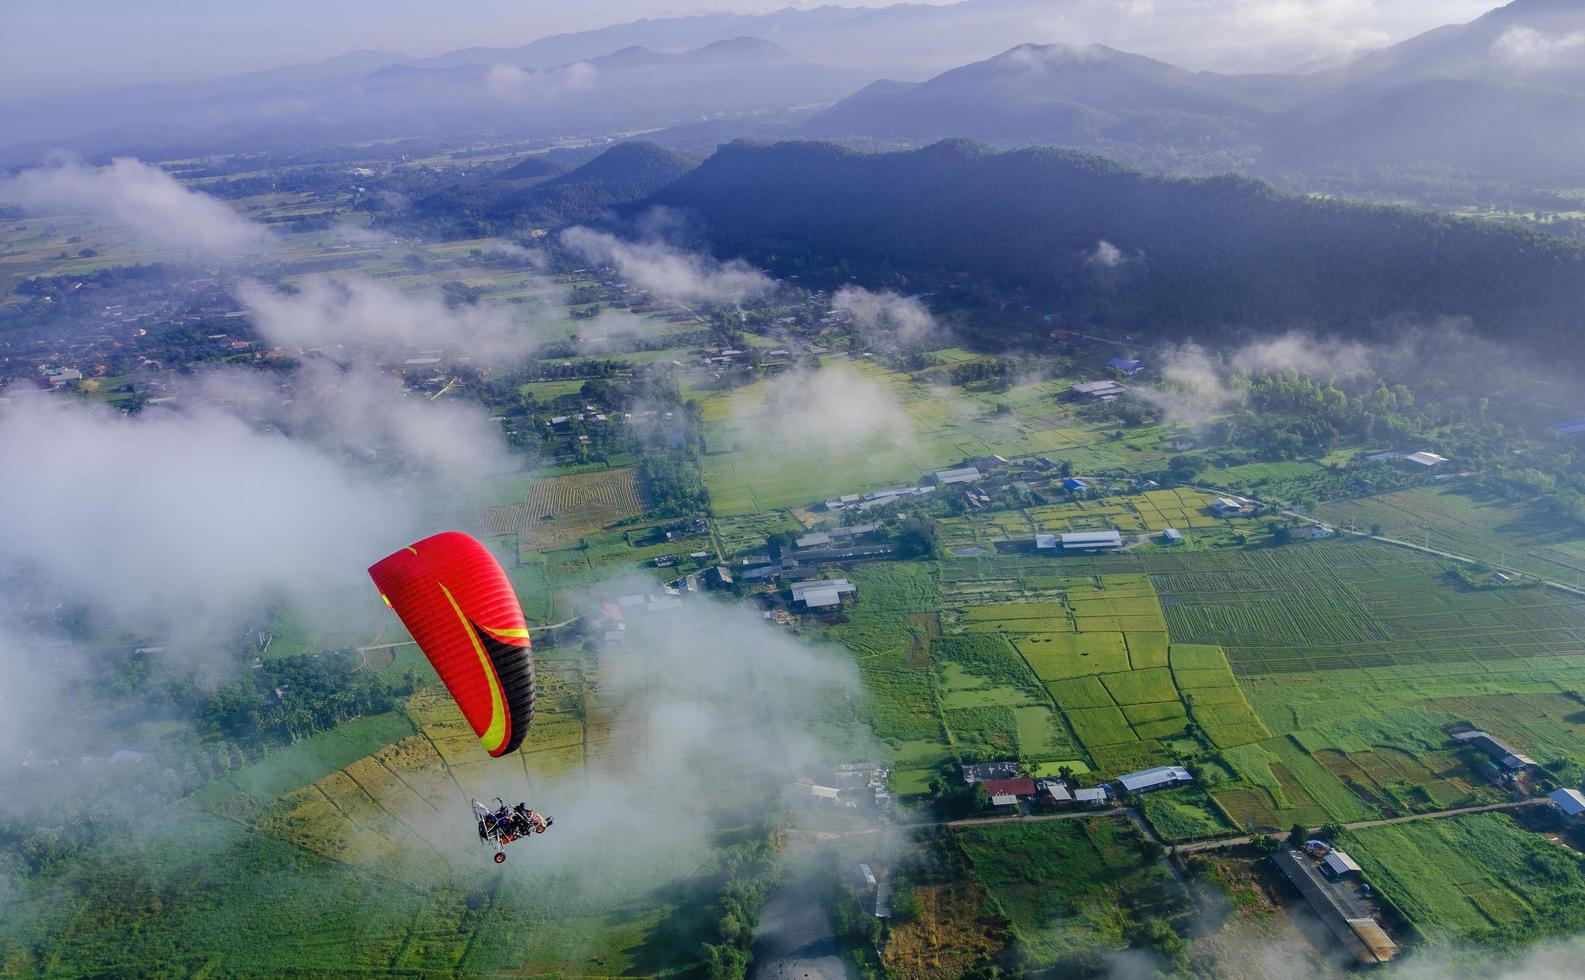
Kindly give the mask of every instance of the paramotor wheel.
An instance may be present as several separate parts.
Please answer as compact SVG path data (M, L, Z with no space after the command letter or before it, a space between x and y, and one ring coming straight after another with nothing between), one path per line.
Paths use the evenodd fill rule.
M493 861L498 864L506 862L506 856L504 852L497 852L494 856Z

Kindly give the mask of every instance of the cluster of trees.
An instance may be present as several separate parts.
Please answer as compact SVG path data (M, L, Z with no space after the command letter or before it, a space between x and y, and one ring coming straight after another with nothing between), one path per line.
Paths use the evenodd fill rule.
M361 668L360 658L351 649L265 660L259 670L251 671L216 690L202 701L195 716L204 731L242 742L291 742L358 716L391 710L395 704L392 692L370 672Z
M685 516L698 513L708 508L709 494L702 481L695 452L691 450L654 453L645 456L639 466L640 480L654 512L662 516Z
M716 927L716 941L704 944L706 974L710 980L744 980L752 961L751 948L754 934L765 900L781 878L780 857L768 832L756 839L731 845L721 852L717 863L721 885L714 904L719 916Z

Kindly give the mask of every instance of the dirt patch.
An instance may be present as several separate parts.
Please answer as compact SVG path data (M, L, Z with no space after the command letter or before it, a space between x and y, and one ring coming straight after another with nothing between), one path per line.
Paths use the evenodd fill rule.
M1005 940L1001 927L986 911L976 888L967 882L916 887L915 894L919 902L919 914L914 920L894 927L882 956L889 976L925 980L944 980L961 976L972 966L1004 948Z

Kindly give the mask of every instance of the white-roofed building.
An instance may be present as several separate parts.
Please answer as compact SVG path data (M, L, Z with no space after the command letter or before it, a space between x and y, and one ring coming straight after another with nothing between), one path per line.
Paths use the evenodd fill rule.
M1183 766L1161 766L1122 775L1117 781L1130 793L1136 793L1178 785L1193 781L1193 777Z
M1235 501L1225 497L1219 497L1212 501L1210 506L1213 511L1222 515L1239 512L1243 509L1243 505Z
M795 547L800 549L826 546L831 544L832 539L830 535L824 532L812 532L794 540Z
M842 596L856 594L856 586L844 578L837 579L817 579L794 583L790 586L793 604L803 603L806 608L815 609L831 608L840 606Z
M1037 785L1041 795L1053 803L1070 803L1074 801L1074 796L1065 783L1059 780L1039 780Z
M1351 874L1357 874L1361 872L1360 866L1347 853L1334 849L1325 855L1322 862L1325 871L1334 878L1341 878Z
M1585 817L1585 795L1579 791L1571 788L1561 788L1547 794L1552 803L1567 817L1572 820L1579 820Z
M938 483L945 485L976 482L983 478L979 468L972 466L935 471L934 476Z
M1055 550L1058 546L1058 541L1055 534L1045 533L1038 533L1035 537L1036 548L1040 550Z
M1404 455L1403 459L1427 467L1433 467L1448 461L1445 457L1428 451L1420 451Z
M1105 787L1080 788L1073 792L1073 797L1078 803L1088 805L1100 805L1106 802L1109 794Z
M1115 530L1101 531L1069 532L1061 534L1061 546L1064 551L1089 551L1119 548L1122 543L1120 531Z
M994 806L1016 806L1018 801L1018 796L1010 794L1000 794L990 797L990 803Z

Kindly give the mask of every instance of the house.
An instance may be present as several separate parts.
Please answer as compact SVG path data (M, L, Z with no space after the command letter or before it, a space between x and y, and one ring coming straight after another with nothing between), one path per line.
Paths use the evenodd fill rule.
M1120 372L1128 376L1132 376L1140 372L1145 367L1141 360L1118 357L1107 361L1107 367Z
M1428 451L1420 451L1414 453L1406 454L1403 458L1407 461L1426 467L1433 467L1447 462L1447 458Z
M705 571L705 577L707 585L710 589L721 588L730 588L734 581L731 571L724 565L717 565Z
M1041 780L1036 783L1038 791L1037 798L1039 802L1052 805L1070 803L1074 802L1074 796L1065 783L1059 780Z
M795 548L800 549L830 546L832 540L831 536L824 532L812 532L799 538L794 541Z
M1076 789L1073 794L1075 801L1082 805L1091 806L1105 805L1110 795L1104 786Z
M1071 396L1081 401L1092 402L1110 401L1124 394L1129 390L1127 386L1112 380L1084 382L1073 385L1069 390Z
M1107 531L1079 532L1070 532L1061 534L1061 546L1064 551L1092 551L1112 549L1121 547L1122 543L1120 531L1115 530Z
M1172 545L1180 544L1184 542L1184 537L1181 532L1173 528L1165 528L1162 533L1162 538L1164 543Z
M1585 795L1579 791L1571 788L1561 788L1546 794L1552 802L1569 820L1578 820L1585 819Z
M938 484L946 485L977 482L984 477L976 466L967 466L959 468L935 471L934 476Z
M1242 512L1243 504L1225 497L1216 497L1210 505L1210 509L1219 515L1226 516Z
M1193 781L1193 777L1183 766L1161 766L1122 775L1117 780L1128 792L1137 793L1174 786Z
M1019 764L1015 761L999 761L986 763L964 764L960 766L964 782L971 785L977 782L1017 778L1020 772Z
M1063 489L1073 492L1079 492L1089 489L1089 484L1082 479L1070 477L1062 481L1062 485Z
M1322 524L1314 524L1308 529L1311 540L1320 540L1329 538L1335 535L1335 529L1329 526Z
M1322 860L1323 871L1335 879L1340 879L1349 875L1361 873L1361 868L1347 853L1334 849L1326 854Z
M1056 535L1048 533L1038 533L1035 537L1035 545L1038 550L1053 550L1057 548L1058 544Z
M1481 730L1472 730L1452 735L1454 740L1477 750L1492 758L1504 769L1510 772L1516 772L1536 765L1534 760L1518 752L1506 743Z
M838 788L815 785L811 785L810 788L811 795L816 799L827 800L834 802L839 799L840 792Z
M856 595L856 586L844 578L836 579L816 579L793 583L790 588L794 605L801 603L808 609L826 609L840 607L843 595Z
M1028 777L1012 778L989 779L981 782L987 793L992 797L994 802L997 797L1009 797L1011 802L1015 802L1021 798L1036 796L1037 790L1034 780Z

